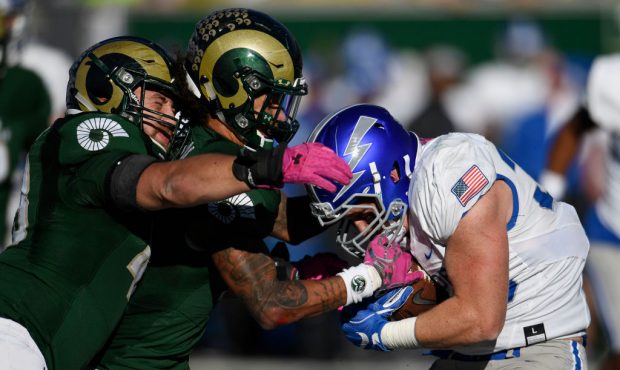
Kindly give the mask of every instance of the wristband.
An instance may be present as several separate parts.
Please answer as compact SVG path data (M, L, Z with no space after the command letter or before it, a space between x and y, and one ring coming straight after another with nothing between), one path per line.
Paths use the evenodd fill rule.
M248 147L244 147L240 149L237 157L233 163L232 172L236 179L244 182L251 188L273 188L280 189L283 185L282 160L286 146L281 146L272 150L258 149L256 150Z
M377 290L381 285L381 278L376 269L372 266L364 264L361 264L356 266L348 268L337 274L339 276L343 279L347 290L347 301L345 306L354 303L359 303L365 298L372 296L375 290Z
M395 349L399 348L414 349L419 347L419 343L416 337L415 330L417 317L412 317L401 320L389 322L382 327L380 335L382 343L389 349Z

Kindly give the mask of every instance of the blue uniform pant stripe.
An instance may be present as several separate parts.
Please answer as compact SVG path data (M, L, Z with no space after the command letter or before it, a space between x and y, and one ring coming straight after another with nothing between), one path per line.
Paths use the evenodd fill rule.
M576 341L571 341L572 351L575 363L574 369L577 370L581 370L582 368L582 360L580 356L578 342Z

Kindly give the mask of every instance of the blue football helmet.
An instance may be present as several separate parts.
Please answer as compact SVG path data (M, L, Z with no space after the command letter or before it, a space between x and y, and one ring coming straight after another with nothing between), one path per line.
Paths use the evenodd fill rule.
M414 169L419 145L418 137L413 133L406 130L382 107L366 104L360 104L347 107L328 116L320 122L310 136L307 142L319 142L332 149L348 163L354 176L348 185L337 184L337 191L332 193L308 184L307 189L313 201L312 211L322 225L329 225L341 221L338 232L337 241L345 250L357 257L364 257L366 242L380 231L393 240L402 234L403 225L408 205L408 194L410 179ZM352 223L347 217L354 209L370 211L371 217L365 217L369 226L359 233L352 232Z

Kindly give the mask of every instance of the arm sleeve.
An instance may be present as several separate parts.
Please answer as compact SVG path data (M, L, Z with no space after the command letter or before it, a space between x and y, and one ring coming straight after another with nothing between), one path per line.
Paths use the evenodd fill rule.
M481 136L470 134L451 134L440 138L428 148L422 159L411 187L410 202L412 207L411 211L419 221L422 228L435 242L445 245L448 239L454 232L460 220L491 187L497 176L491 150L495 150L492 144Z
M141 210L137 203L136 196L138 180L145 169L157 160L155 158L147 155L133 154L117 161L108 178L108 190L110 198L115 206L121 210L130 211Z

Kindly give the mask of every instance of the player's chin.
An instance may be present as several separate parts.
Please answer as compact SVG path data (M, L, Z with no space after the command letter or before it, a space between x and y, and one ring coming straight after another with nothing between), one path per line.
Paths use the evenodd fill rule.
M156 135L156 140L165 148L167 149L169 145L170 141L170 137L160 132Z
M160 132L156 132L156 133L152 135L148 135L150 136L152 141L163 149L168 150L170 140L167 136Z

